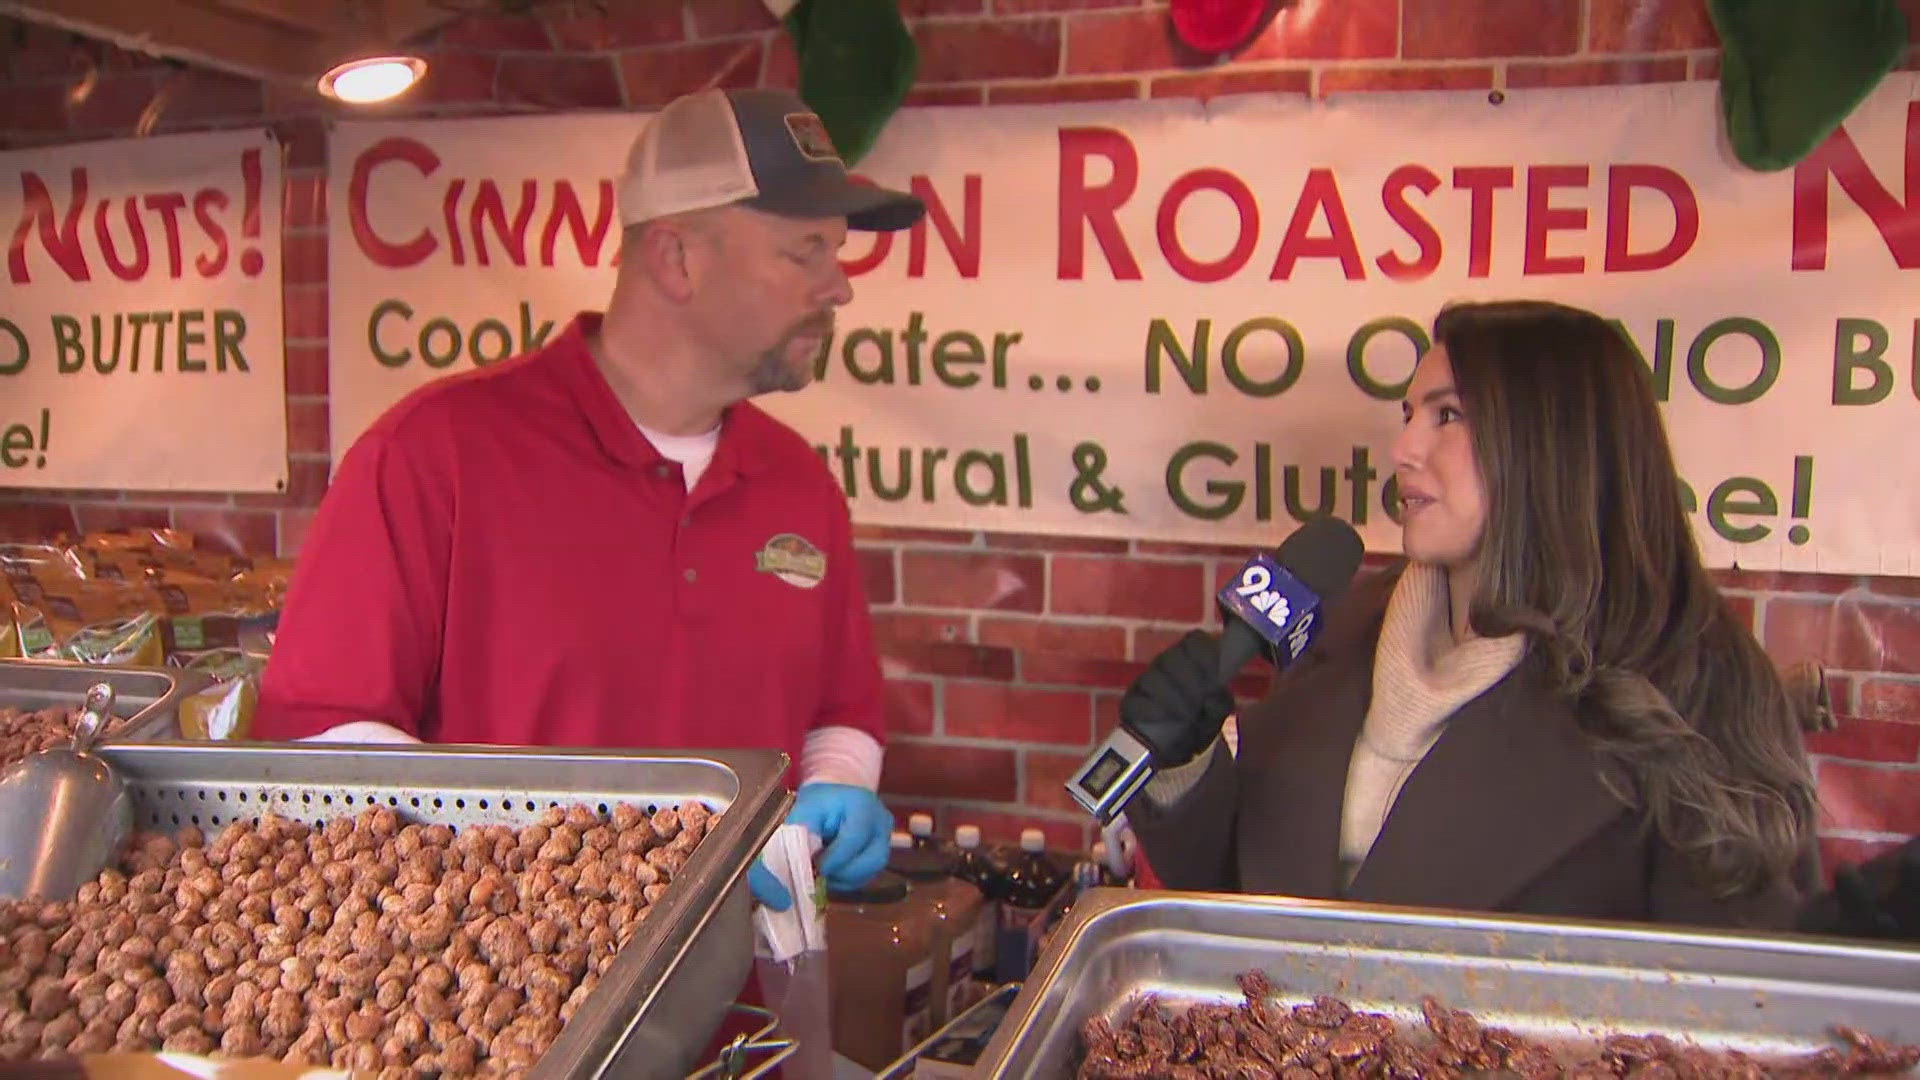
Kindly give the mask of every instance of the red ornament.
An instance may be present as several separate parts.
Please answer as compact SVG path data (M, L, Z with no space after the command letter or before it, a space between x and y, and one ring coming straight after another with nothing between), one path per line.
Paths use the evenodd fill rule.
M1243 43L1256 28L1267 6L1268 0L1170 0L1170 17L1178 38L1195 51L1211 55L1223 53Z

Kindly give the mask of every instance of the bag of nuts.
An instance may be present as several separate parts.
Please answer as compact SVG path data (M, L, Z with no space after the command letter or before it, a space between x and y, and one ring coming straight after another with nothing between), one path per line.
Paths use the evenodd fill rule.
M215 648L196 653L177 653L169 656L169 663L189 670L210 673L213 682L182 701L179 708L179 719L183 737L193 740L247 739L251 730L251 720L258 698L260 677L266 665L267 656L235 648Z

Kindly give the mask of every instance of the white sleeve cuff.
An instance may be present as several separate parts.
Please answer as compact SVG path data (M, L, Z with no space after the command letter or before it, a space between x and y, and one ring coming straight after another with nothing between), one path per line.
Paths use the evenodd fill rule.
M375 721L356 721L336 726L320 733L297 740L302 742L317 743L385 744L417 744L423 742L419 738L395 727Z
M828 726L809 731L806 735L800 762L801 783L826 782L862 787L870 791L877 791L882 770L883 750L879 742L865 731L848 726Z

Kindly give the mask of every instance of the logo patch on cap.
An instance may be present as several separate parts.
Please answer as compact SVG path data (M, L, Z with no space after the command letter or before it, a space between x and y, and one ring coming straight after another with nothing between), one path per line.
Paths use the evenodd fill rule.
M810 589L821 583L826 571L827 561L825 555L807 539L796 534L785 533L772 536L755 556L755 571L771 574L788 584L803 589Z
M815 113L788 113L784 119L788 132L803 155L812 160L840 162L840 158L823 123Z

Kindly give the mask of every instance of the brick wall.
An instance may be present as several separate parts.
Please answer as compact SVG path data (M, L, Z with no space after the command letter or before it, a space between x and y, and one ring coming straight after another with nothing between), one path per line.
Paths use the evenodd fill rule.
M1115 723L1118 695L1148 657L1209 613L1208 592L1244 554L1236 549L1145 542L865 528L861 556L888 678L891 743L884 787L900 810L934 808L944 829L964 819L1003 839L1037 822L1062 846L1086 842L1087 820L1068 803L1059 785L1096 736ZM1717 42L1701 0L1288 0L1259 41L1231 63L1209 64L1173 44L1163 4L1133 0L903 0L921 51L921 79L911 103L929 106L1274 92L1311 94L1416 88L1491 89L1715 78ZM291 484L283 496L187 496L157 492L0 491L0 537L168 523L240 549L294 554L323 489L328 439L323 105L310 95L111 53L91 97L73 106L65 98L78 70L65 35L23 29L0 74L0 138L9 148L128 135L160 86L178 80L158 132L272 122L289 148L286 206L287 399ZM564 3L555 17L467 16L433 42L429 79L389 115L467 115L564 109L645 108L702 85L792 84L794 55L758 0L642 4L608 17ZM1852 859L1920 826L1920 581L1733 572L1721 578L1779 661L1820 657L1839 673L1840 731L1816 736L1829 856ZM1910 20L1920 28L1920 0L1906 0ZM16 28L0 21L0 44Z

